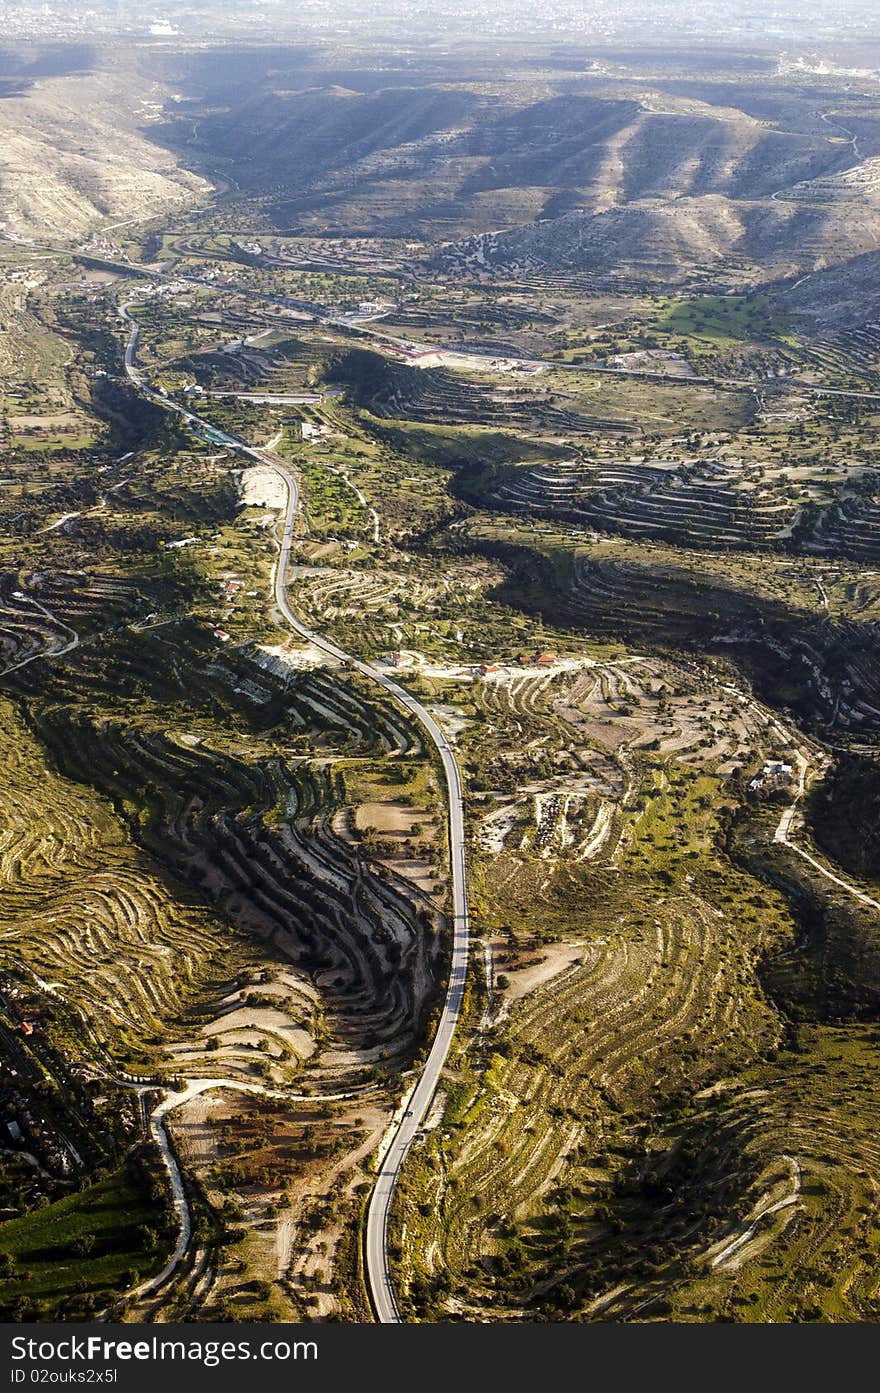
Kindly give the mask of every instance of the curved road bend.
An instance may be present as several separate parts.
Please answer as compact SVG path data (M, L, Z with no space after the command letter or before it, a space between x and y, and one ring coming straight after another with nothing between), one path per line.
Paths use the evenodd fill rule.
M461 1010L466 980L469 941L469 932L462 785L458 765L446 735L427 709L409 692L377 668L350 655L328 639L304 625L290 606L285 588L299 497L297 478L281 460L232 436L229 442L276 473L284 481L288 499L274 578L274 593L277 606L295 632L332 657L378 684L416 719L439 754L447 787L449 819L448 823L453 909L453 931L449 982L435 1037L423 1070L382 1161L368 1207L366 1237L366 1271L377 1319L384 1324L400 1322L388 1260L388 1223L393 1196L403 1163L432 1101L451 1043ZM211 424L150 388L134 364L139 331L126 306L120 306L120 315L131 327L125 354L126 375L143 394L193 423L206 427Z

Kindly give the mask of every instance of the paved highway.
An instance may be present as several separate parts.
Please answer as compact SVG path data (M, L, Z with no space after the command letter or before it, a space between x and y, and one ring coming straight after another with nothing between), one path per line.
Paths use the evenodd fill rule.
M302 302L303 310L316 320L333 327L342 327L365 337L390 344L407 353L422 353L428 346L432 351L452 353L475 360L484 359L487 364L499 359L528 366L536 366L562 373L634 378L680 387L698 387L707 386L721 390L756 392L778 386L816 396L828 396L880 402L880 392L874 391L831 387L805 382L796 376L773 378L747 378L707 376L678 377L647 368L631 368L566 362L550 359L518 359L506 353L452 348L442 343L428 345L383 332L381 323L375 328L353 324L310 302ZM301 303L284 301L264 293L237 288L236 293L282 305ZM213 283L181 275L179 279L211 289L216 289ZM148 269L126 262L124 268L144 273ZM155 272L156 280L169 273Z
M678 377L644 368L631 368L569 363L550 359L518 359L501 351L478 351L408 340L384 331L380 320L377 327L354 323L313 302L274 296L237 285L233 293L292 309L316 321L394 345L406 352L419 353L427 347L439 352L452 352L475 359L484 358L487 363L500 358L526 366L533 365L561 372L636 378L677 386L710 386L721 390L754 391L779 386L812 395L842 397L859 400L880 401L880 391L828 387L803 381L797 377L765 378L729 378L714 376ZM216 284L200 278L171 272L129 261L93 257L120 271L152 278L157 281L174 278L203 288L217 290ZM22 246L30 250L70 255L70 249L18 238L0 232L0 241ZM87 253L72 253L88 260Z
M283 459L230 435L229 442L276 473L286 483L287 503L274 577L274 595L279 610L294 631L333 658L376 683L415 718L439 756L446 783L453 922L449 982L437 1029L425 1066L385 1152L368 1208L366 1235L366 1273L378 1321L392 1324L400 1320L388 1260L387 1232L391 1203L403 1163L433 1099L460 1014L466 981L469 939L463 800L460 773L448 737L427 709L409 692L382 671L342 650L335 643L305 626L288 603L287 586L291 547L299 498L298 479ZM119 310L130 329L125 354L125 368L128 378L145 396L204 428L211 424L151 388L135 365L139 328L124 304Z
M444 732L424 706L385 673L345 653L338 646L304 626L289 605L286 588L290 549L298 500L298 483L286 468L265 453L252 449L248 451L284 478L288 489L288 505L275 575L275 599L280 610L295 631L332 656L378 683L385 691L414 716L440 755L447 788L453 911L451 967L447 993L432 1047L420 1078L384 1156L368 1208L366 1235L366 1270L377 1318L385 1324L400 1321L389 1268L387 1236L390 1207L402 1165L432 1101L460 1013L466 979L469 938L462 784L456 759Z

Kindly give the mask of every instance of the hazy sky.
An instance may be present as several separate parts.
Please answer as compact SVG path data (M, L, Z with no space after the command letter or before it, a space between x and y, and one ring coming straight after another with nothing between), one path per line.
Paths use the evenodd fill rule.
M654 41L684 37L701 42L768 42L772 44L847 42L880 35L879 0L0 0L0 24L5 35L20 25L23 34L50 36L71 29L79 33L136 32L162 37L238 33L268 37L288 37L298 31L316 31L339 36L369 31L408 39L420 33L433 38L488 35L499 37L542 34L549 38L577 37L593 41Z

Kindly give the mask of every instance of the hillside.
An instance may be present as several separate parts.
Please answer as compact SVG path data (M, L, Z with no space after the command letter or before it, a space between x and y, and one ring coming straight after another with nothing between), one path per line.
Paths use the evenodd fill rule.
M796 285L779 291L779 304L790 311L807 316L819 325L831 327L851 327L855 325L872 323L880 319L880 253L869 251L850 261L818 271Z
M646 79L643 64L620 62L615 79L564 63L526 62L500 81L464 59L454 66L437 57L401 65L388 56L378 70L338 69L298 50L266 50L262 69L251 51L240 73L233 56L179 62L174 74L184 98L166 106L150 133L189 167L220 169L269 228L321 233L416 238L446 246L437 267L481 272L617 271L681 283L706 274L744 284L796 277L873 250L880 134L876 96L839 87L806 87L793 75L756 70L744 84Z
M142 42L20 50L0 57L0 446L3 452L0 543L0 929L6 953L0 989L0 1315L8 1321L291 1322L876 1323L880 981L880 205L880 79L746 52L530 49L522 43L358 51L343 33L325 47L179 41L163 31Z
M874 245L876 216L871 208L818 207L794 202L735 202L717 195L670 200L648 199L593 215L580 211L517 229L480 236L444 250L440 265L515 274L536 271L623 271L672 283L689 281L702 270L725 275L737 283L762 283L822 268L830 261L843 261L862 254Z
M177 159L148 139L149 122L169 93L108 58L104 66L57 76L39 77L0 101L0 231L15 237L73 241L108 219L140 218L186 204L210 188L204 179L179 167Z

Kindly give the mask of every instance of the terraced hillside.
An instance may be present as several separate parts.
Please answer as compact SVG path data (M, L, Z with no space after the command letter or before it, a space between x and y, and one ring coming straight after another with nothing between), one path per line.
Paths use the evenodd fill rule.
M70 70L43 73L3 99L3 159L0 176L4 199L5 231L19 238L73 240L111 218L123 220L135 204L145 213L157 213L190 201L209 186L159 150L144 129L156 115L156 86L148 80L139 80L131 69L120 71L109 54L103 61L86 45L71 60Z
M708 570L699 553L632 547L581 549L564 537L548 538L546 551L511 545L509 528L503 541L491 523L479 541L481 551L508 562L509 578L497 593L499 598L598 638L626 636L632 643L659 651L710 652L738 663L762 694L782 708L794 708L807 728L870 741L876 740L876 622L851 618L846 600L838 617L830 621L817 586L812 605L800 571L785 563L759 578L762 566L748 559L741 568L723 563ZM847 593L858 592L853 573Z
M531 670L527 657L483 678L474 696L475 724L462 741L481 807L474 853L487 970L442 1105L411 1170L398 1214L400 1270L412 1310L432 1318L637 1318L705 1318L710 1310L738 1319L868 1318L875 1309L870 1251L858 1215L873 1190L860 1140L871 1087L863 1073L868 1036L858 1027L836 1030L824 1023L872 1019L877 900L860 905L856 884L837 889L818 860L811 866L774 838L773 801L791 798L795 777L761 770L822 770L822 748L804 740L743 691L699 665L630 657L608 663L560 659L549 672ZM842 1069L826 1096L821 1086L804 1096L800 1079L823 1075L832 1050ZM830 1110L841 1117L847 1144L828 1147L829 1130L813 1121ZM810 939L794 948L795 924L811 922Z
M424 54L167 41L61 52L47 72L9 51L16 125L1 254L0 699L5 780L0 821L0 1308L7 1319L369 1320L387 1273L403 1320L857 1322L877 1320L877 1145L880 673L879 337L873 314L880 96L875 79L739 52L606 53L436 46ZM424 1116L417 1090L439 1024L454 1037ZM372 1225L392 1164L397 1178L383 1250ZM471 933L461 1012L449 955ZM465 866L460 849L455 765L462 780Z
M573 461L566 466L531 468L507 472L491 485L490 499L506 509L567 518L599 530L670 540L686 539L692 545L752 547L782 542L789 536L798 510L787 500L776 501L768 492L743 484L740 469L700 461L693 465L621 464L595 468Z
M189 1017L220 1012L222 999L239 973L247 972L249 955L243 942L233 939L194 901L179 902L155 871L152 876L127 843L125 831L109 804L61 775L48 780L38 746L7 703L4 723L9 729L5 814L4 906L7 954L40 985L87 1018L89 1029L83 1058L104 1063L108 1057L136 1072L144 1072L158 1047L158 1061L169 1060L166 1043Z

